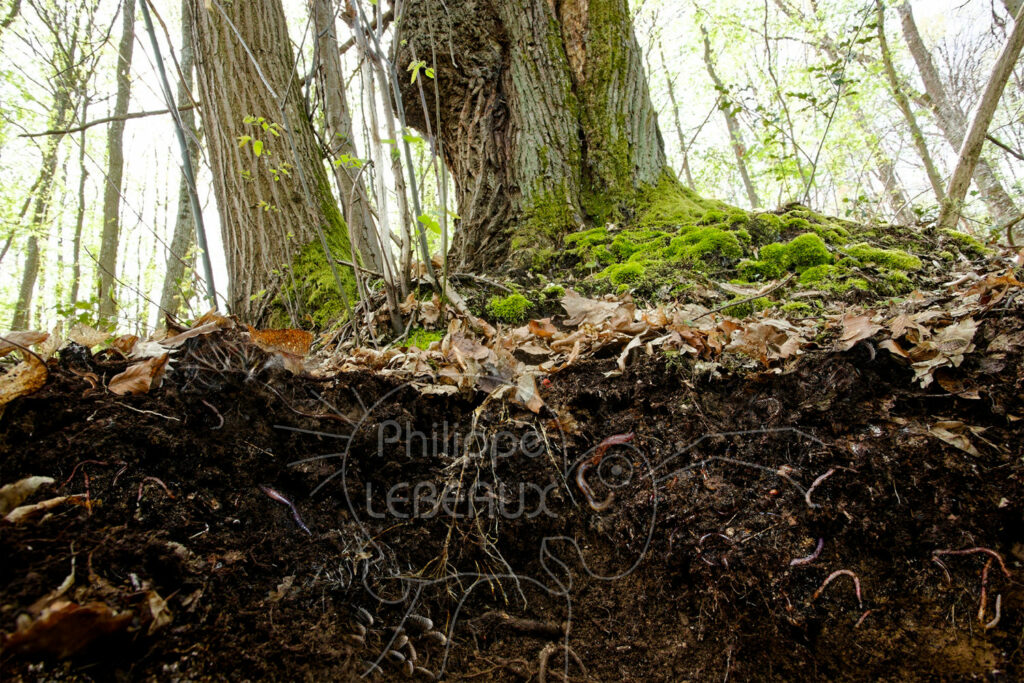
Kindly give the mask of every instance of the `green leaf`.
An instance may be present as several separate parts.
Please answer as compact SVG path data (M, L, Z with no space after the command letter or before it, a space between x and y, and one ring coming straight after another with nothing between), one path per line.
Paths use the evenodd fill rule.
M437 220L432 215L424 213L418 217L418 221L433 234L438 235L440 234L440 226Z
M257 157L261 156L263 149L263 141L256 139L258 140L253 140L253 151Z
M239 147L246 145L252 138L248 135L242 135L237 137Z

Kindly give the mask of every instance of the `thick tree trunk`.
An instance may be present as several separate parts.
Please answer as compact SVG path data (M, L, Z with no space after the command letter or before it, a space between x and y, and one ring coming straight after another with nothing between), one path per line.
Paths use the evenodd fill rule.
M321 152L304 108L281 0L251 0L229 3L192 0L198 86L229 275L229 310L255 323L266 317L272 304L286 308L293 323L312 317L318 324L333 316L320 296L347 297L353 294L351 270L337 270L334 259L351 257L345 222L332 195ZM330 305L334 313L345 314L336 297ZM324 240L331 251L331 263L324 258ZM337 292L337 281L342 280L343 294Z
M737 168L743 183L751 208L760 208L761 203L749 173L746 162L746 148L740 127L732 108L732 103L727 95L727 90L716 71L712 54L709 36L704 26L701 26L704 50L703 57L707 71L721 97L720 108L725 119L730 136L730 140L737 164Z
M195 260L192 248L195 243L195 222L191 210L188 183L183 172L179 184L174 232L169 247L169 251L159 304L162 311L176 315L183 306L181 282L187 268L192 270ZM193 74L195 59L192 30L191 0L181 0L181 18L182 42L179 63L182 79L178 85L175 101L180 105L191 101L194 81ZM188 153L194 169L198 166L200 148L198 138L199 132L195 123L194 109L185 109L178 114L186 134Z
M959 153L962 146L967 126L967 118L957 102L948 97L938 72L918 31L909 2L905 2L898 6L904 38L917 65L939 127L950 146ZM979 159L975 169L974 176L984 202L993 218L999 221L1010 220L1018 214L1013 201L1003 187L992 167L983 159Z
M103 222L100 253L98 261L98 315L101 320L110 320L117 314L116 281L117 259L120 237L120 202L124 167L123 138L125 126L124 116L128 111L131 84L130 75L134 44L135 0L124 0L122 7L122 31L116 71L117 91L113 116L122 118L113 120L108 130L108 153L106 179L104 185Z
M413 61L414 52L422 60L430 59L432 36L436 37L437 79L440 92L440 120L446 160L455 181L459 215L452 255L458 268L481 271L504 262L512 249L530 246L556 246L561 235L589 221L600 223L629 216L642 189L657 183L665 172L664 150L626 0L468 0L443 6L433 0L407 0L397 19L397 67L401 74ZM408 121L422 132L427 128L415 85L403 83Z
M1016 14L1013 29L997 61L976 109L960 150L956 167L949 182L946 199L939 220L939 226L948 229L953 228L959 220L961 206L965 198L994 114L1018 58L1024 48L1024 6Z

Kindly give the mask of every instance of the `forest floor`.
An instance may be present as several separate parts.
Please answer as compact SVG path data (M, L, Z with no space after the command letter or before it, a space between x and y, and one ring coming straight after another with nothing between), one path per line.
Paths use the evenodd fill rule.
M3 491L0 530L0 679L7 680L339 680L412 678L474 681L825 680L833 681L1018 680L1024 677L1024 422L1024 296L1005 255L896 301L803 319L729 318L670 306L640 311L627 300L564 295L565 315L498 332L478 320L455 319L432 348L323 352L306 360L281 349L290 345L216 316L162 342L117 342L95 352L75 343L0 370L0 485L43 477Z

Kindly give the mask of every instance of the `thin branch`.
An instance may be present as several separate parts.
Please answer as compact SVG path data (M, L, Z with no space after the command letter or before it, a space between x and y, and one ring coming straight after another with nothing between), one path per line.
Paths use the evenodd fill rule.
M1024 154L1012 148L992 135L986 135L986 139L1018 159L1024 162Z
M170 113L169 109L148 111L132 112L123 115L106 117L94 120L76 127L65 129L53 129L35 133L25 133L18 136L20 137L30 138L53 135L65 135L80 132L94 126L101 125L113 122L141 118L158 115L162 115ZM186 104L178 107L178 111L183 111L197 108L199 104Z

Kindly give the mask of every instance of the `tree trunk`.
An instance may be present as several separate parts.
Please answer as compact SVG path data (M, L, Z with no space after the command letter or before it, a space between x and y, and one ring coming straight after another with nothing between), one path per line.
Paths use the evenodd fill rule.
M1003 4L1009 14L1013 17L1017 16L1021 8L1024 7L1024 0L1003 0Z
M941 179L928 148L922 131L918 124L908 98L902 87L892 59L885 31L885 8L881 0L876 0L877 31L884 68L893 97L905 120L910 130L915 147L923 163L930 183L939 205L944 201L945 195Z
M334 0L313 0L314 25L318 39L317 46L328 152L332 163L342 205L347 208L346 215L350 216L350 231L353 243L365 266L380 273L385 273L386 266L377 229L364 182L358 172L358 166L350 161L359 158L355 143L342 68L336 29Z
M188 183L183 172L179 184L174 232L170 243L166 269L159 304L162 311L177 315L186 302L181 299L181 283L186 270L194 267L195 222L192 213ZM178 84L176 99L179 106L192 101L193 74L195 59L192 30L191 0L181 0L181 32L182 40L179 63L182 80ZM200 148L194 110L190 108L179 111L180 119L186 135L188 152L193 168L198 166Z
M31 311L36 282L39 273L40 259L39 233L44 231L51 201L58 160L58 146L64 135L53 135L46 140L41 162L39 175L34 185L34 195L30 200L31 208L31 217L28 226L30 230L19 293L11 325L13 330L26 329L32 319ZM51 123L53 129L64 129L68 125L72 108L65 78L58 78L54 104L55 108Z
M714 83L716 89L721 95L720 109L725 119L730 136L731 145L735 155L738 169L750 204L754 209L759 208L761 204L748 171L745 159L746 155L746 147L744 143L741 130L732 108L732 103L727 95L728 91L717 74L712 56L709 36L704 26L701 26L704 49L704 61L709 75Z
M938 72L918 31L909 3L905 2L898 6L904 38L917 65L939 127L950 146L959 152L963 144L968 119L957 102L948 97ZM990 214L998 221L1010 220L1017 215L1016 207L999 180L995 172L984 159L979 159L975 169L974 178Z
M322 325L347 312L343 305L354 292L351 270L338 271L333 259L350 257L348 230L333 196L311 123L305 111L281 0L255 0L207 5L203 0L192 0L198 86L229 276L228 304L231 311L252 322L263 322L273 310L275 322L283 318L276 313L286 309L292 324L311 321ZM325 247L330 249L331 259L325 258Z
M79 163L79 170L78 203L73 241L71 290L68 300L69 305L73 307L77 303L81 282L81 266L80 261L82 237L87 206L86 197L86 187L88 176L88 170L86 166L86 130L80 131L78 163ZM83 124L87 121L87 115L90 98L83 88L82 99L81 120Z
M103 222L100 253L98 261L99 304L98 315L101 320L111 320L116 314L116 277L120 230L120 201L124 168L123 139L125 124L123 118L128 110L131 85L130 74L134 42L135 0L124 0L122 7L122 31L116 71L117 91L113 117L123 117L111 123L108 132L108 159L104 189Z
M1013 29L994 67L985 89L977 106L970 126L962 144L956 167L949 182L946 199L939 220L940 228L952 229L959 220L961 206L965 198L992 120L1000 99L1018 58L1024 46L1024 6L1015 15Z
M557 246L562 235L588 221L598 224L630 217L642 189L657 184L666 171L664 150L626 0L468 0L443 6L433 0L407 0L397 20L397 69L403 74L415 55L431 56L431 36L436 36L437 82L440 93L440 138L455 182L459 213L452 253L457 268L481 271L503 264L512 249ZM423 107L405 106L409 123L425 132ZM417 86L403 82L403 99L408 103L418 102ZM427 112L433 121L438 112Z

